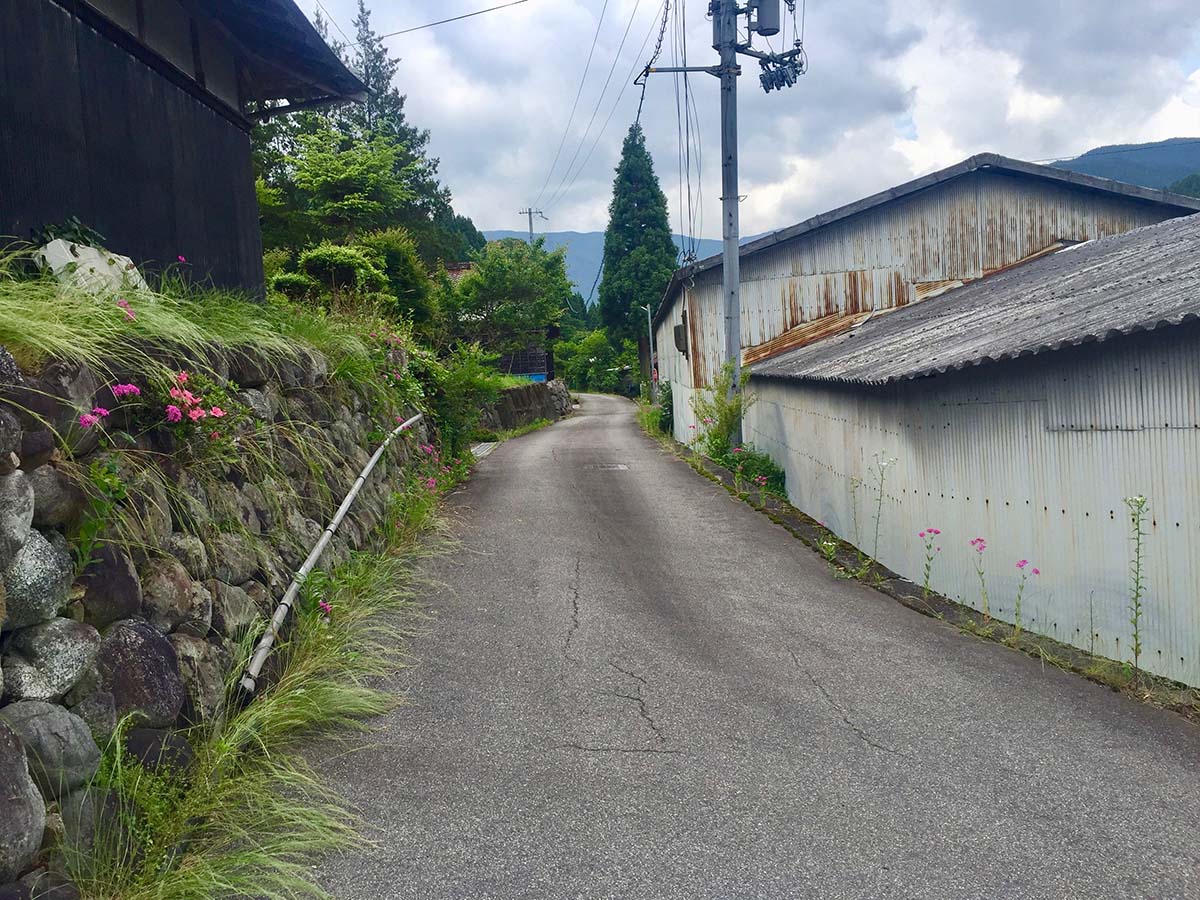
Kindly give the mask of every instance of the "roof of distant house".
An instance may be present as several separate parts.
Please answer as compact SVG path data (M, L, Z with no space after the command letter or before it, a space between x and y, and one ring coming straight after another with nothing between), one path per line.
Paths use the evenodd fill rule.
M806 233L980 170L989 170L1005 174L1063 184L1173 207L1181 213L1200 210L1200 198L1187 196L1018 160L991 153L980 153L951 166L810 218L799 223L767 234L740 247L740 258L744 258ZM702 272L722 267L722 256L717 254L676 270L666 289L654 319L656 325L668 311L671 299L680 284Z
M1191 215L1074 246L918 303L873 315L847 332L792 350L753 366L753 376L870 384L883 384L1037 354L1200 320L1200 215Z

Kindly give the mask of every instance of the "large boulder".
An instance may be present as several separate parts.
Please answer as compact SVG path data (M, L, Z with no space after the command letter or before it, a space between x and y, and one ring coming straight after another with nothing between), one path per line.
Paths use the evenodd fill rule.
M3 468L0 473L7 474L15 469L20 461L18 455L21 448L22 436L22 426L17 416L7 407L0 406L0 464ZM15 464L11 461L13 457L17 457Z
M202 540L194 535L181 532L174 532L167 541L166 552L177 559L194 579L203 580L211 576L210 565L206 549Z
M31 864L41 845L46 819L45 803L29 771L25 748L16 732L6 723L0 722L0 883L12 882Z
M23 877L19 883L29 889L31 900L81 900L81 894L77 886L60 873L43 868Z
M177 731L166 729L130 728L125 737L126 750L148 770L155 771L165 768L184 770L190 766L194 758L194 750L185 737Z
M92 560L78 580L84 589L82 600L84 611L84 620L98 628L102 628L117 620L132 617L142 606L142 586L133 562L127 554L114 544L102 544L92 553Z
M258 607L244 589L213 579L205 584L212 597L212 628L223 637L237 639L259 618Z
M52 618L66 603L74 568L74 562L61 535L53 532L49 540L37 531L30 531L26 541L0 576L6 595L7 614L3 627L7 629L26 627Z
M142 567L140 574L143 592L142 611L152 625L165 634L181 628L197 635L206 635L211 624L212 610L212 597L200 583L193 581L189 573L179 561L171 557L162 557L151 560Z
M131 713L139 715L141 725L152 728L173 726L184 703L185 695L176 652L170 642L148 622L137 620L122 620L111 625L103 634L95 666L95 681L88 694L111 694L113 711L118 721Z
M210 490L210 502L211 510L215 518L254 535L260 535L262 527L253 504L233 483L225 482Z
M0 569L8 567L29 538L35 510L35 497L32 483L24 471L17 470L0 478Z
M219 533L212 539L208 549L214 577L221 581L232 584L237 584L252 579L259 568L258 558L252 545L246 537L238 533Z
M28 472L28 478L32 486L34 498L33 524L39 527L51 527L70 526L80 518L87 503L87 499L80 485L63 470L52 464L42 466Z
M100 636L94 627L69 619L58 618L13 632L5 643L1 665L4 672L5 697L14 700L55 700L65 695L87 670L95 658L100 645Z
M179 661L179 668L185 688L186 698L182 712L183 717L187 722L195 724L214 721L223 714L225 706L225 684L232 665L232 659L223 648L206 640L189 635L177 633L170 635L168 639L174 648Z
M14 703L0 709L0 719L7 723L20 738L27 752L30 772L45 798L60 799L72 790L88 783L97 772L102 755L85 722L61 706L42 701L33 700Z

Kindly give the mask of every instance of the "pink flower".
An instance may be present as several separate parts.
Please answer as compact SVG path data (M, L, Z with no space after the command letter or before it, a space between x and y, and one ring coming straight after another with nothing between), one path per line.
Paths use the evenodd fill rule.
M187 383L189 376L188 372L184 371L180 371L176 377L176 381L181 385Z
M119 399L125 396L140 396L140 388L133 384L119 384L111 386L111 390L115 398Z
M986 542L982 537L978 537L969 541L969 545L979 553L982 554L986 549Z
M190 410L187 415L194 423L205 417L207 414L204 409L196 407Z
M79 416L79 423L82 428L87 429L92 427L100 421L96 415L84 413Z
M930 534L937 535L941 535L941 530L934 528L930 528L926 530Z
M1040 570L1035 567L1031 570L1032 574L1036 576L1040 575Z
M326 615L330 615L332 612L332 607L329 603L324 600L320 600L318 605L322 612Z
M920 531L922 532L919 532L918 537L923 540L926 536L926 532L924 531Z
M1016 567L1020 570L1023 570L1029 564L1029 560L1022 559L1016 563Z
M711 417L704 417L702 421L704 422L702 423L707 425L712 424L713 420Z
M128 321L136 321L136 314L131 310L129 302L123 298L119 298L115 303L122 309Z
M97 406L92 409L92 414L99 418L103 418L109 416L109 410L102 407Z
M744 452L744 448L743 448L739 446L733 448L732 451L735 454Z
M178 255L176 260L180 263L186 263L187 261L186 257L182 255Z
M174 405L169 405L165 407L166 418L169 423L177 423L181 421L182 417L182 413L179 407Z
M210 435L210 440L216 440L220 438L220 432L214 430Z
M697 426L694 424L689 424L688 428L694 430L695 430Z
M425 480L425 485L428 490L435 490L437 487L437 481L435 477L430 477Z
M220 418L225 416L226 412L219 407L213 406L209 411L210 415L216 418Z

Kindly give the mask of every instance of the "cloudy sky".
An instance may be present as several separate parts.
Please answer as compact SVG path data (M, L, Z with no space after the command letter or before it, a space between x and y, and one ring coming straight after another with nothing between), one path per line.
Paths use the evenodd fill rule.
M1190 0L808 0L804 36L811 69L794 88L764 95L751 59L740 85L742 227L745 235L777 228L985 150L1031 160L1075 155L1095 145L1200 135L1200 17ZM432 131L431 147L458 208L484 229L523 228L518 210L535 201L548 215L544 230L602 230L621 142L636 112L639 90L627 83L651 51L662 0L607 0L584 0L530 0L508 9L386 40L401 62L397 80L413 122ZM680 231L680 182L675 85L669 75L651 77L642 118L660 179L671 203L673 228ZM717 80L701 74L693 78L704 167L691 186L704 191L695 222L704 237L720 237ZM502 0L368 0L376 32L385 33L494 5ZM714 63L706 0L675 0L685 13L689 64ZM357 0L321 0L334 22L350 34ZM573 122L566 126L597 27L598 39ZM660 65L683 50L672 19ZM299 0L312 15L316 0Z

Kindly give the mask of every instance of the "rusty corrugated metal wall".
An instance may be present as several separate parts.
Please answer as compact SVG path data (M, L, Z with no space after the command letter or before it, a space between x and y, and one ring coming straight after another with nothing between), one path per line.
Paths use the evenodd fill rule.
M870 469L878 456L898 459L885 481L878 557L883 564L920 584L925 550L916 532L930 526L943 530L931 584L937 591L975 608L982 604L969 539L982 535L988 543L985 561L992 616L1011 623L1018 578L1017 559L1030 559L1043 573L1028 586L1022 613L1023 627L1113 659L1132 660L1129 600L1132 544L1124 498L1143 493L1149 501L1142 665L1153 673L1200 686L1200 494L1200 327L1190 325L956 373L874 388L756 378L758 401L746 419L746 438L785 467L791 502L838 534L871 552L876 494Z
M946 285L975 278L1022 261L1061 241L1083 241L1122 232L1171 217L1168 210L1147 202L1022 176L984 170L975 172L805 234L743 258L741 266L743 351L785 338L790 330L820 318L891 308L913 302ZM676 391L676 436L685 440L691 423L689 397L691 388L707 386L719 367L723 344L720 268L701 272L686 292L692 356L685 362L675 350L670 328L680 321L683 290L673 298L670 313L659 326L660 369Z

